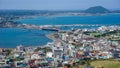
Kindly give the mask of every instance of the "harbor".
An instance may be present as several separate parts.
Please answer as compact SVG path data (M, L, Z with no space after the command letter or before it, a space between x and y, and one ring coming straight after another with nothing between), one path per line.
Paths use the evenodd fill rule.
M31 29L43 30L52 31L61 31L61 28L74 27L85 27L85 26L88 27L95 27L106 26L110 26L112 25L110 24L105 24L107 25L103 24L79 24L65 25L38 25L24 24L18 24L20 25L16 26L18 28ZM118 24L115 24L111 26L115 26ZM88 28L86 28L86 29L87 29ZM94 29L95 29L96 28L94 28Z
M4 67L3 65L15 67L26 67L30 68L34 67L39 68L37 67L48 68L58 68L60 67L65 68L69 68L76 67L74 68L81 67L92 67L90 68L97 67L104 67L105 65L94 64L97 62L102 62L100 63L106 62L110 64L112 61L112 63L114 62L118 64L119 64L119 60L118 59L120 58L119 54L120 50L120 43L117 41L120 41L120 37L119 33L120 31L120 27L118 26L112 26L106 27L101 26L94 31L90 31L90 29L86 30L82 29L71 30L63 31L65 32L60 31L44 35L48 38L52 40L51 42L47 42L47 44L43 46L29 46L19 45L14 48L10 49L8 49L0 48L1 53L5 53L1 56L5 57L4 56L8 57L6 59L0 59L6 61L0 61L0 66L3 67ZM6 64L7 62L11 63L13 64ZM115 41L111 40L113 39L117 39ZM101 36L99 39L99 34ZM111 39L107 38L110 37ZM108 31L107 33L105 32ZM14 61L9 61L12 60ZM98 36L96 36L97 34ZM115 46L117 47L114 47ZM7 56L8 55L10 56Z

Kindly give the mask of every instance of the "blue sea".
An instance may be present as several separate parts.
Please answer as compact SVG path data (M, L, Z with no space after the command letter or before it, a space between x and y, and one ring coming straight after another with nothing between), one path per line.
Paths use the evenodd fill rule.
M52 40L46 37L45 34L50 33L51 33L51 32L40 30L29 30L17 28L0 28L0 47L5 48L13 48L21 44L24 46L39 46L47 44L45 43L49 41L50 43Z
M41 25L57 25L72 24L119 24L120 22L120 14L105 14L107 15L103 15L99 16L100 15L96 16L71 16L67 15L69 16L65 15L67 16L61 15L56 16L58 15L53 16L55 15L51 16L42 16L35 18L31 19L27 19L17 20L18 22L30 24Z
M46 37L45 38L45 34L49 34L53 32L41 30L31 30L16 28L0 28L0 48L13 48L21 44L24 46L40 46L44 45L48 42L49 42L53 41L51 40ZM56 16L58 15L54 16L42 16L31 19L28 19L14 20L21 23L31 24L40 25L57 25L72 24L106 24L104 25L109 24L119 24L120 22L120 14L105 14L107 15L95 16L65 16L63 15L59 16L61 15ZM81 27L74 27L75 28L95 28L97 27L83 26ZM61 28L64 29L69 29L73 27L67 27L68 28Z

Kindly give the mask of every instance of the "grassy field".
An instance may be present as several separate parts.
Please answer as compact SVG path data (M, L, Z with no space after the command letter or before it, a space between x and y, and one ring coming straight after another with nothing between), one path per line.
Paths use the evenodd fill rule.
M103 66L105 68L120 68L120 62L116 60L105 60L101 61L95 61L91 62L91 65L95 67Z
M90 32L85 32L84 34L96 37L96 38L100 38L103 37L109 39L107 40L115 41L119 41L120 40L119 35L120 37L120 30L113 30L115 31L110 31L102 34L102 33L96 31ZM119 37L114 37L114 36L118 36Z

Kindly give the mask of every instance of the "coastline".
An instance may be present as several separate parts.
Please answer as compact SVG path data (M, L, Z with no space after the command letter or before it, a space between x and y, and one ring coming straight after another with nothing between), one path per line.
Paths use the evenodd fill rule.
M90 27L93 27L93 26L99 26L99 25L101 26L100 24L93 25L93 24L86 24L84 25L84 24L73 24L71 25L71 24L68 24L68 25L54 25L54 26L59 27L59 26L64 26L63 30L65 28L68 27L69 28L69 25L70 27L74 27L74 26L81 26L81 27L84 27L85 25ZM6 44L8 41L4 38L5 37L6 37L5 34L8 34L9 35L9 33L12 32L10 31L9 33L6 32L6 33L5 33L2 35L2 32L1 32L1 39L3 39L4 40L5 39L6 40ZM50 35L53 35L51 34L46 36L48 38L54 41L57 41L55 40L56 39L50 36ZM31 30L34 27L34 25L31 25L31 29L28 28L27 30L30 31L31 34ZM25 29L26 28L14 27L14 28L13 27L9 27L14 29L16 29L16 28ZM49 27L52 27L53 25L41 25L41 26L49 26ZM17 29L16 31L12 30L14 32L16 33L16 31L18 31ZM38 40L36 41L43 43L44 43ZM114 26L112 24L109 25ZM114 14L114 13L111 13L111 14ZM63 23L63 24L66 24L66 23ZM36 26L36 29L38 26ZM9 38L13 36L10 36ZM48 43L45 41L46 43L45 44ZM51 41L48 41L48 42L51 42ZM37 45L37 46L40 46L40 45ZM41 46L44 46L44 45L41 45ZM44 41L44 39L42 39ZM9 45L11 45L10 43ZM32 46L34 46L33 44ZM11 48L13 48L10 46ZM6 31L6 28L5 31ZM46 34L44 36L45 36ZM3 36L4 35L4 37ZM17 41L16 39L15 39ZM35 41L33 40L33 41ZM52 16L52 15L51 16ZM74 16L74 15L73 15ZM113 23L114 24L114 23ZM28 26L29 27L29 26ZM4 29L4 28L3 29ZM9 29L9 28L8 28ZM36 32L37 33L37 32ZM49 33L48 34L49 34ZM3 37L3 38L2 37ZM13 38L12 38L13 39ZM41 38L40 38L41 39ZM19 41L19 40L18 40ZM3 42L4 42L4 41ZM24 41L23 41L24 42ZM19 44L18 44L19 45ZM2 46L2 45L1 46ZM16 45L17 46L17 45ZM36 46L36 45L35 45Z
M66 42L58 38L55 38L54 35L56 33L52 33L50 34L46 34L46 37L54 41L55 42L60 42L64 44L68 44Z
M55 39L53 36L54 33L50 33L52 34L46 34L45 36L53 41L55 41L56 37Z

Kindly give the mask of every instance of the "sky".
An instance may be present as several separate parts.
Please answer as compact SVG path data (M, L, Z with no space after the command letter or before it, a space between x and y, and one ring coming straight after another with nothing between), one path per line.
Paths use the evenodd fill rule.
M81 9L86 9L90 7L97 6L102 6L108 9L115 10L120 10L120 0L0 0L0 9L19 9L17 10L21 9L34 10L74 10L72 9L76 10L80 9L83 10Z

